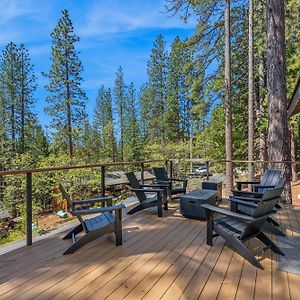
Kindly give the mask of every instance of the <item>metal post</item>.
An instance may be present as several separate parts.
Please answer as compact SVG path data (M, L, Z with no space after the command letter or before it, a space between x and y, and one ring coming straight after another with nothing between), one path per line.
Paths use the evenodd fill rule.
M173 162L174 161L170 160L169 171L170 175L169 176L171 179L173 176Z
M32 244L32 173L26 173L26 234L27 246L33 245Z
M105 197L105 167L103 166L101 166L101 197Z
M166 160L165 163L165 168L167 175L169 175L168 170L168 160Z
M206 161L206 180L209 181L209 161Z
M144 184L144 163L141 163L141 184Z

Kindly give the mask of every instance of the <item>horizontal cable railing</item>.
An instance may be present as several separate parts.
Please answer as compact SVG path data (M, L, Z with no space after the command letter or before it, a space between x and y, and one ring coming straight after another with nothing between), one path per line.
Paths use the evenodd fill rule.
M106 163L83 165L76 165L31 169L10 170L0 171L0 182L4 176L15 175L26 175L26 241L27 245L32 245L32 203L33 199L32 186L32 175L38 173L43 173L85 169L89 169L100 168L100 178L101 197L105 196L105 172L108 167L124 166L139 165L141 173L141 181L144 181L145 164L149 164L164 163L171 178L173 175L173 165L180 162L191 163L202 163L206 169L206 175L205 173L206 180L209 180L209 173L210 165L219 163L224 164L228 163L239 164L257 164L261 165L274 164L291 164L295 166L300 164L300 161L264 161L234 160L230 161L226 160L216 160L194 159L163 159L161 160L146 160L130 162L122 162Z

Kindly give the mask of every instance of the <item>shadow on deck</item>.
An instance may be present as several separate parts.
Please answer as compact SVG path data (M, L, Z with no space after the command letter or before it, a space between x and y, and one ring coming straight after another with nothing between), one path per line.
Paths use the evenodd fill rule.
M32 247L24 247L0 256L0 299L66 299L70 298L85 299L165 299L225 299L299 299L300 276L291 274L277 270L276 257L268 251L260 258L265 271L255 268L225 245L224 239L217 238L213 247L206 246L206 222L182 218L178 209L178 204L171 204L166 217L158 220L155 207L129 217L124 212L124 246L115 247L113 234L105 236L85 246L73 254L65 256L61 254L70 242L61 240L62 233L37 242ZM284 208L278 216L283 228L289 235L300 235L300 206L293 208ZM261 246L254 242L249 246L259 251Z

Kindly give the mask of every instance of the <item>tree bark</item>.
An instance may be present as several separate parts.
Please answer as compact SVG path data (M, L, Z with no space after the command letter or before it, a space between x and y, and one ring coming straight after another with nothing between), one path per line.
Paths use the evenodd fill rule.
M25 82L24 65L24 61L23 54L22 52L21 61L21 141L20 143L21 149L20 149L23 154L25 151L25 87L24 80Z
M289 128L290 132L291 144L291 161L294 162L296 161L295 152L295 145L294 141L295 141L294 133L294 129L293 125L290 125ZM294 163L292 163L292 181L294 182L298 180L296 164Z
M287 100L286 79L285 56L285 17L284 0L267 0L266 6L267 12L267 42L268 46L267 57L268 69L267 71L269 99L269 121L268 144L268 155L271 162L278 161L283 162L278 165L282 170L287 180L284 196L284 202L288 203L292 202L290 181L291 177L291 156L290 137L288 126L287 108L286 106ZM271 167L277 164L271 163Z
M265 96L265 90L266 86L265 77L265 71L264 56L263 52L261 52L259 58L259 98L258 113L257 120L260 122L264 114L264 108L263 104ZM268 161L267 148L267 142L266 133L264 129L260 127L259 138L259 161L263 161L261 173L262 175L267 168L267 163L264 161Z
M230 26L230 0L225 0L225 133L226 155L226 186L228 191L232 190L233 184L233 166L232 162L233 158L232 141L233 143L232 136L232 118L231 95L231 44L230 37L231 39Z
M253 162L254 158L254 90L253 67L253 0L249 0L249 6L248 19L249 23L248 42L248 160ZM254 181L254 164L249 162L249 181Z

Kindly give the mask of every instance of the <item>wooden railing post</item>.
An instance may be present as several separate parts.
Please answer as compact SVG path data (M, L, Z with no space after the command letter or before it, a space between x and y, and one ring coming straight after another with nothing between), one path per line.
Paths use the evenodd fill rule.
M206 161L206 180L209 181L209 161Z
M105 166L101 166L101 197L105 197Z
M144 184L144 163L141 163L141 184Z
M27 246L33 245L32 244L32 173L26 173L26 236Z

